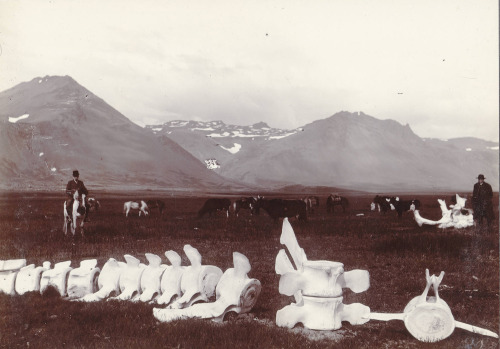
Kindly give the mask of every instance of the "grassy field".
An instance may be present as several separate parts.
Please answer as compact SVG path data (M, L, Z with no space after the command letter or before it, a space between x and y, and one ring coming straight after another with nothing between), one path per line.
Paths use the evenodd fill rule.
M101 204L100 211L92 214L85 229L86 237L73 239L64 237L62 231L63 194L54 193L36 194L3 193L0 199L0 260L26 258L28 264L71 260L74 268L84 259L97 258L99 268L111 257L123 261L123 254L132 254L146 264L145 253L154 253L163 257L166 250L176 250L188 266L188 261L182 249L185 244L190 244L201 252L203 264L216 265L224 271L232 266L232 252L237 251L247 256L252 267L248 277L260 279L263 291L251 313L220 324L205 320L184 320L171 323L158 323L152 315L153 305L114 301L86 304L65 301L56 296L33 294L18 296L0 295L0 347L71 348L318 348L498 348L498 340L458 329L447 339L433 344L418 342L406 329L402 321L372 321L356 327L344 322L341 329L336 331L310 331L299 325L291 330L275 326L276 311L291 303L294 299L278 293L279 276L274 271L275 258L280 248L281 222L273 222L264 211L258 216L251 216L245 210L238 217L219 215L215 217L198 219L196 215L206 197L192 196L156 195L166 202L166 209L162 216L156 211L146 218L132 214L127 220L123 213L123 202L140 197L131 194L109 193L96 194ZM448 303L456 320L499 332L499 277L498 194L494 198L496 217L495 223L489 230L472 228L442 230L435 227L418 227L410 212L399 219L394 211L384 215L370 211L369 205L374 195L345 195L351 200L347 212L326 213L325 197L320 197L321 205L306 223L290 219L299 243L306 253L309 260L328 260L342 262L346 271L354 269L369 270L371 286L366 292L357 294L345 289L343 304L362 303L375 312L400 313L413 297L421 294L425 286L425 268L435 275L446 272L438 294ZM451 193L430 195L415 195L422 201L421 216L437 220L441 216L437 198L446 198L448 203Z

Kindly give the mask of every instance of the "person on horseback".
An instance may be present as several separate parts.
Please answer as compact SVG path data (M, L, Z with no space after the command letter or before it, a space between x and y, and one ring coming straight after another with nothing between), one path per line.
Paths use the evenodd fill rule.
M74 200L73 197L74 192L78 189L81 194L85 194L85 204L86 208L89 208L87 199L88 195L88 191L83 182L83 181L79 180L79 171L74 169L73 174L73 180L68 181L66 188L66 194L68 195L68 199L66 202L66 209L69 217L71 217L72 208ZM85 210L84 222L89 222L88 213L88 209Z

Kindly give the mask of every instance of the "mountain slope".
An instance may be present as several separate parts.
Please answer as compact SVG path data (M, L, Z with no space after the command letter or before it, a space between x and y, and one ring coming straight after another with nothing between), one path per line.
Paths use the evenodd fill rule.
M79 169L83 180L91 186L101 187L195 189L217 188L225 186L225 180L215 173L209 170L189 153L170 139L161 139L151 136L150 132L136 125L102 100L80 85L69 76L36 78L29 82L22 83L0 94L0 173L3 187L21 188L27 185L45 188L61 187L69 180L73 169Z
M161 127L162 134L173 139L199 159L212 156L218 160L220 152L223 156L216 171L226 177L266 186L273 186L298 184L312 186L334 186L371 191L454 190L470 190L478 173L484 172L495 189L498 190L498 143L488 142L476 139L458 139L447 141L423 139L414 134L409 125L404 126L393 120L380 120L361 113L340 112L328 118L311 123L298 130L280 132L287 137L272 137L270 133L252 141L230 132L220 123L216 134L218 147L206 145L207 131L202 130L206 125L192 123L181 127L182 122L178 121L176 127L166 124ZM239 151L233 154L226 152L221 153L221 144L235 144L242 144ZM182 135L189 133L189 142Z

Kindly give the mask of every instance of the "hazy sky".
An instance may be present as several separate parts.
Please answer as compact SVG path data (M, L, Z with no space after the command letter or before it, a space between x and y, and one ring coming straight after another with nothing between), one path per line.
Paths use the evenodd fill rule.
M497 0L398 0L228 1L177 0L173 1L54 1L0 1L0 92L21 82L47 75L68 75L138 124L155 124L174 119L221 120L227 123L246 125L265 120L271 127L295 128L342 111L361 111L380 119L393 119L410 126L421 137L447 138L469 136L497 141L499 136L498 5Z

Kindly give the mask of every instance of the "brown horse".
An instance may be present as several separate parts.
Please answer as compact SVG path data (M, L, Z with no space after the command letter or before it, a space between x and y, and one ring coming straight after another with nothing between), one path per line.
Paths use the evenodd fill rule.
M326 204L328 214L329 212L334 213L334 206L341 206L344 213L348 205L348 199L342 196L335 194L331 194L327 199Z

